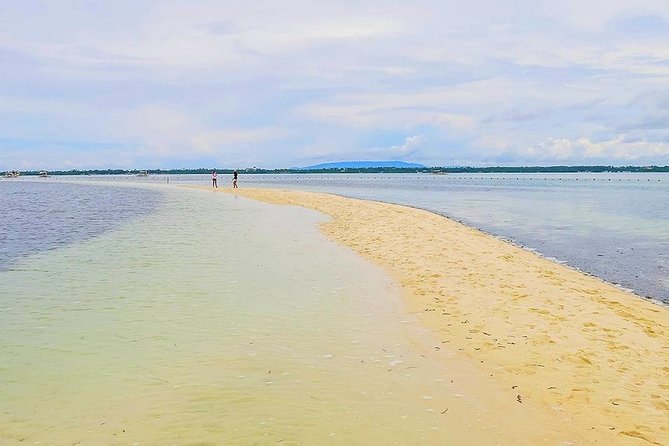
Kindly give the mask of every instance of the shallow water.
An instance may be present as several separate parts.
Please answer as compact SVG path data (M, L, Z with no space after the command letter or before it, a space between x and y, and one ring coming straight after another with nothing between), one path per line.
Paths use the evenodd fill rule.
M61 184L56 187L53 183L45 182L8 181L0 181L0 207L2 214L0 221L0 271L8 269L13 261L23 256L56 248L87 239L113 229L125 221L150 213L157 205L161 195L156 191L122 187L101 189L79 184Z
M276 187L334 193L347 196L415 206L440 213L537 251L544 255L634 291L640 295L654 298L669 304L669 174L660 173L644 174L601 173L597 174L363 174L244 175L240 177L240 187ZM169 181L208 184L208 176L173 176ZM167 181L167 176L157 176L147 181ZM133 178L117 177L119 182Z
M327 241L315 226L323 217L309 210L271 206L223 194L155 188L162 195L154 212L127 221L108 231L14 261L10 270L0 272L0 444L389 444L442 444L477 437L492 442L505 427L497 424L503 417L467 398L454 373L426 356L421 345L433 341L416 326L416 319L405 315L395 288L384 274L346 249ZM444 410L454 405L469 408L444 418Z

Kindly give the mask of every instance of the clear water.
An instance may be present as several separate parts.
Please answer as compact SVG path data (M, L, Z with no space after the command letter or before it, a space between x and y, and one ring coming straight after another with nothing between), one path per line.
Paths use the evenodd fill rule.
M275 187L334 193L346 196L389 202L424 208L450 217L521 245L608 281L632 290L641 296L650 297L669 304L669 173L640 174L595 174L363 174L241 175L240 187ZM210 184L209 175L156 175L139 179L135 176L73 177L62 180L90 183L113 180L118 183L166 184ZM226 176L220 175L219 184L226 187Z
M419 174L246 175L240 177L240 187L276 187L334 193L347 196L415 206L437 212L534 250L542 254L634 291L641 295L669 303L669 174L455 174L441 175ZM183 176L174 178L171 182L196 182L207 184L208 178L204 176ZM165 177L158 177L153 181L165 181Z
M476 374L452 359L455 371L430 359L422 345L434 351L431 336L420 332L415 319L405 315L394 287L381 272L346 249L326 240L316 227L323 217L309 210L271 206L223 194L160 187L122 190L115 187L76 187L50 182L31 189L69 203L86 192L93 203L112 202L123 209L156 204L151 212L119 220L105 230L91 229L72 239L58 241L58 247L12 258L11 266L0 273L0 443L5 444L416 444L462 443L475 437L490 445L505 427L503 409L468 399L467 383ZM92 222L89 217L57 218L57 232L68 232ZM32 232L20 230L24 220L6 222L2 224L28 236L20 242L32 244ZM476 383L477 392L486 394L485 384ZM444 417L444 408L460 407ZM527 439L529 427L521 433Z
M51 182L6 181L0 181L0 208L2 212L0 219L0 271L7 270L14 261L24 256L82 241L116 228L123 222L150 213L157 205L161 195L157 191L115 187L103 188L94 188L79 184L60 184L56 186Z

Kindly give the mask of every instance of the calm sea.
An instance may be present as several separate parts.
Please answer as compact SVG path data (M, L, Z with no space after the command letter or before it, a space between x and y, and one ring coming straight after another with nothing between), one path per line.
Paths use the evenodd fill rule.
M0 363L0 444L360 444L468 444L495 444L503 434L513 443L539 443L546 433L531 426L510 430L508 411L520 405L483 408L477 399L462 398L474 388L485 393L487 379L468 362L449 356L447 367L427 354L437 342L413 314L407 314L395 287L379 268L321 236L316 225L325 217L308 209L267 205L228 194L160 186L168 177L80 177L72 185L61 178L0 180ZM413 175L293 176L242 176L240 187L259 186L324 191L427 208L496 233L646 294L668 300L665 261L667 242L667 176L588 176L522 177ZM186 182L208 184L208 177L169 177L170 183ZM577 440L555 428L560 443L574 444Z
M43 251L54 249L85 240L113 229L125 221L151 212L157 205L160 195L157 191L123 187L98 188L80 184L56 184L52 182L5 180L0 182L0 207L2 214L0 221L0 271L7 270L16 259Z
M21 180L0 182L4 214L2 220L3 269L0 280L0 444L86 445L247 444L428 444L465 443L474 435L483 444L492 444L505 428L506 411L481 406L476 399L463 398L470 390L476 372L464 363L447 367L425 355L438 342L405 311L396 289L382 270L322 236L317 224L325 218L312 210L268 205L222 193L149 185L139 188L61 184L57 178L38 182ZM458 406L444 418L444 408Z
M640 295L669 303L669 268L667 261L669 250L669 174L601 174L412 174L248 175L240 176L240 187L276 187L333 193L353 197L414 206L439 213L513 242L569 265L634 291ZM171 182L196 182L207 184L209 176L177 176ZM164 177L156 177L150 181L166 181ZM219 178L219 184L225 184L225 178Z
M407 205L426 209L463 222L631 290L640 295L669 303L669 268L667 264L669 249L669 174L601 174L320 174L240 175L240 187L274 187L333 193L353 197ZM21 209L13 223L5 219L0 225L20 225L13 238L28 237L30 241L21 247L18 242L0 252L0 269L7 264L7 249L11 250L9 257L50 246L51 242L35 243L40 232L53 233L52 229L60 225L57 219L69 218L54 205L44 202L52 199L50 195L40 195L38 186L31 182L29 187L17 182L17 186L7 186L10 180L0 183L0 190L16 194L35 193L29 209ZM101 230L123 216L138 212L152 203L132 200L133 206L124 206L123 197L141 193L127 189L119 194L110 194L100 203L86 201L85 187L79 187L83 198L69 206L71 212L97 215L92 210L104 205L110 215L89 221L83 227L96 227L95 231ZM112 180L121 183L168 183L209 184L209 175L156 175L142 178L132 176L78 177L67 178L80 183L93 183ZM56 238L82 236L77 232L67 235L57 230ZM228 186L225 175L219 175L219 185ZM10 213L16 199L9 196ZM7 200L6 192L2 192L0 200ZM66 178L56 178L47 180L58 182Z

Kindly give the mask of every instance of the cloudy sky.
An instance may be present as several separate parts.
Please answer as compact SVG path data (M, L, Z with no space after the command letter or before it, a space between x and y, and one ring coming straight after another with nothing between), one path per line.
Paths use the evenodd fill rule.
M147 0L0 0L0 170L21 169L204 167L292 167L339 160L404 160L432 165L669 164L669 0L353 0L201 0L197 1Z

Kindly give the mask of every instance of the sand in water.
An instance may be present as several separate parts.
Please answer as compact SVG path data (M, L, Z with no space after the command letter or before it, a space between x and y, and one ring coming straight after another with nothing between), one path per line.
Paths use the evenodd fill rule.
M396 285L379 267L323 236L317 228L326 218L313 210L268 205L240 197L165 187L165 197L157 211L112 231L81 243L27 257L0 274L0 390L0 444L97 445L136 444L142 445L287 444L536 444L544 441L546 430L530 425L519 431L506 422L537 411L530 406L507 402L503 391L468 358L444 352L448 365L435 361L431 354L438 345L431 331L423 328L418 319L405 311ZM546 438L577 442L580 436L556 426Z
M329 215L331 220L321 224L322 231L329 237L383 267L401 286L409 313L418 317L434 336L434 345L425 346L440 363L457 367L462 358L469 358L482 375L490 378L499 392L484 393L482 388L469 395L487 408L499 408L501 397L507 414L505 425L512 432L529 431L523 440L531 445L536 430L543 431L546 444L562 444L566 435L583 444L669 444L669 310L589 276L433 213L401 206L345 198L333 195L269 189L239 189L235 194L271 203L307 207ZM500 436L500 444L512 444L509 437Z

